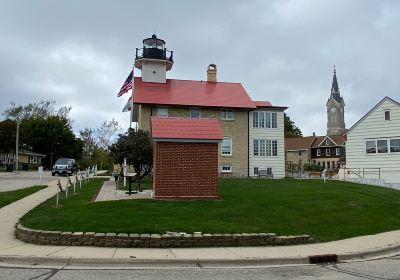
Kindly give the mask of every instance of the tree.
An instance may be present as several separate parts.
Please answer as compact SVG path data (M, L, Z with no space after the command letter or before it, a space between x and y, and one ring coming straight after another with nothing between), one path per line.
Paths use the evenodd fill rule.
M21 123L21 131L24 131L25 137L24 144L35 151L46 155L42 162L45 167L51 168L51 161L61 157L72 158L79 160L82 155L83 143L80 139L76 137L72 130L68 120L59 116L50 116L46 118L39 117L24 119Z
M286 115L286 112L284 115L284 136L287 137L302 137L302 133L301 131L290 118L290 117Z
M113 118L112 120L108 121L104 121L98 129L96 129L95 134L96 140L98 147L102 149L107 151L108 150L113 138L117 132L121 130L121 128L119 125L118 121L117 121Z
M7 153L12 152L10 151L15 152L15 148L16 138L15 139L16 131L16 122L9 119L8 119L1 122L0 123L0 152L4 152Z
M17 106L15 102L11 102L9 107L2 114L7 118L15 120L19 120L21 121L25 119L34 118L46 118L52 116L59 116L71 122L69 118L69 113L72 107L66 106L62 106L57 109L55 108L56 102L53 100L41 100L41 101L28 104L24 106L22 105L18 105Z
M141 130L135 130L130 128L125 134L119 134L118 138L116 142L110 146L110 155L114 163L123 164L124 158L127 158L127 163L133 166L136 174L137 174L137 179L139 190L142 179L149 174L152 168L152 162L153 158L152 153L152 146L151 139L148 132Z

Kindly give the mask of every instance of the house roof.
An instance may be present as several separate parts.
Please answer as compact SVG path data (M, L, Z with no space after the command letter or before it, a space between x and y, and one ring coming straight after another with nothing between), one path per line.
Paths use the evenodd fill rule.
M46 155L40 153L34 152L33 151L21 148L18 153L22 155L37 156L41 157L45 157Z
M313 148L317 148L322 146L326 147L330 146L332 147L336 146L340 146L344 145L345 139L345 137L341 135L331 135L327 136L316 136L314 141L311 147ZM331 143L328 145L325 144L326 139L330 139Z
M288 151L307 150L310 148L314 140L314 136L309 136L307 137L289 138L285 138L285 150Z
M173 139L180 140L184 139L195 140L222 140L223 136L219 121L218 119L204 118L193 118L171 117L156 117L151 117L152 131L152 137L155 139Z
M273 104L269 101L255 101L253 102L256 107L271 107L272 105Z
M386 96L377 104L369 111L358 121L349 129L346 131L345 136L349 133L357 126L366 118L373 112L383 103L386 101L389 101L396 105L400 107L400 103L391 98L387 96Z
M210 107L220 107L246 109L256 109L257 107L251 99L246 91L240 83L214 82L186 80L167 79L165 83L160 83L142 82L141 77L135 77L134 82L134 103L140 104L171 105L199 106Z

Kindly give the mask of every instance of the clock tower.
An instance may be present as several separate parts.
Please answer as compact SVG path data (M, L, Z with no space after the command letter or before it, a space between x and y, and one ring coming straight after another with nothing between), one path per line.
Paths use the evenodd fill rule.
M344 110L345 104L343 98L341 97L337 80L335 65L334 67L333 78L330 97L326 103L327 111L327 135L342 135L345 131Z

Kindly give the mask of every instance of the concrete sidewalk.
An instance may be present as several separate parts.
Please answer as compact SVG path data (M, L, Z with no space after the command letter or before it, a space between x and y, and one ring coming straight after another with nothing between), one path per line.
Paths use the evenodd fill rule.
M167 249L141 248L117 248L70 246L48 246L29 244L20 241L14 237L14 231L15 225L24 214L42 202L56 194L56 181L49 183L49 187L0 209L0 264L21 264L26 265L39 264L44 265L77 266L121 267L176 266L236 266L241 265L246 266L276 264L295 264L308 263L308 256L315 255L336 254L341 261L377 256L391 253L400 252L400 230L324 243L289 246L263 247L174 248ZM64 186L67 178L62 178Z

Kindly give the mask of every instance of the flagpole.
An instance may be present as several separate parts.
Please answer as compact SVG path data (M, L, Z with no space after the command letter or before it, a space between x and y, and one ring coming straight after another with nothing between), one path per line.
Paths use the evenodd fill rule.
M131 97L131 103L130 120L130 126L128 127L132 128L132 124L133 112L133 100L134 84L134 70L135 66L133 64L132 73L132 79L131 84L132 82Z

